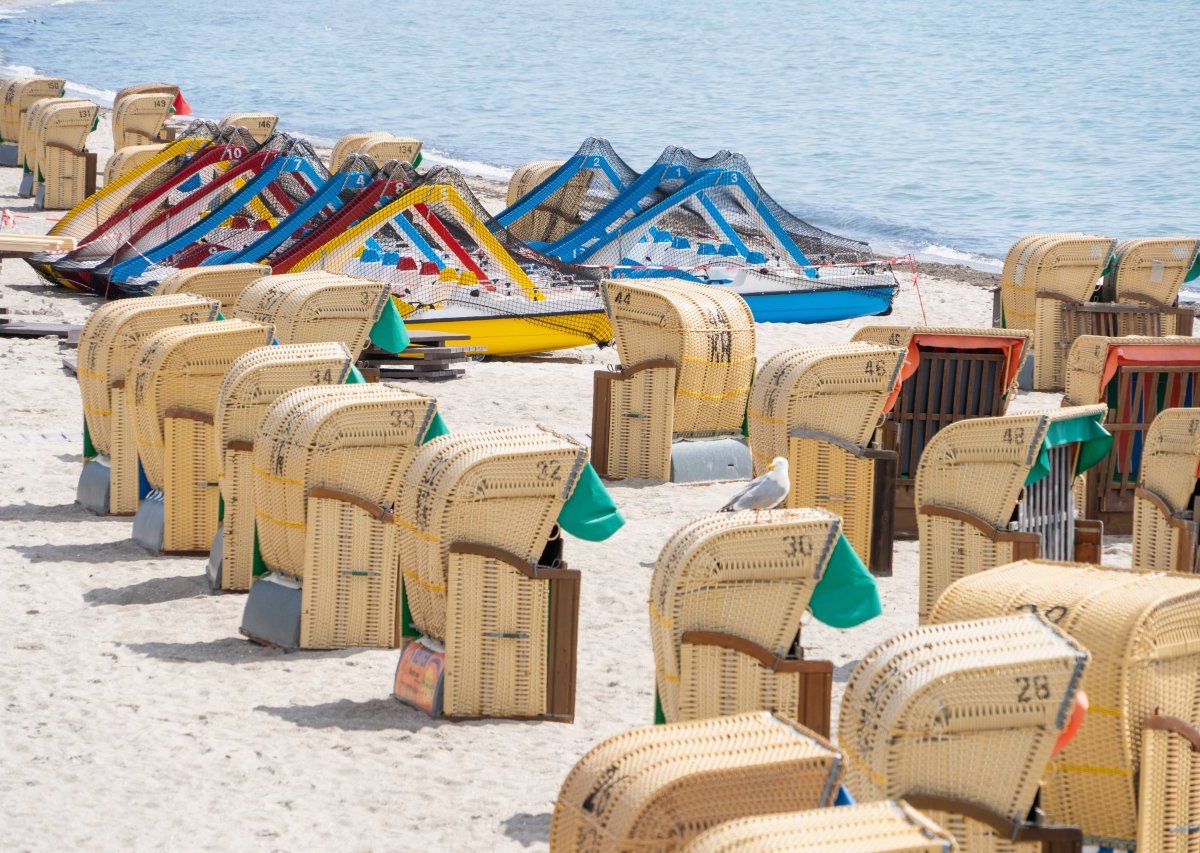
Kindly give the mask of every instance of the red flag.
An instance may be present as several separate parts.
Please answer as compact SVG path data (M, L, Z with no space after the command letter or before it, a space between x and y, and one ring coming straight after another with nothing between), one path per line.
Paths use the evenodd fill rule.
M192 111L189 105L184 98L181 91L176 95L173 105L173 111L175 115L180 116L190 115Z

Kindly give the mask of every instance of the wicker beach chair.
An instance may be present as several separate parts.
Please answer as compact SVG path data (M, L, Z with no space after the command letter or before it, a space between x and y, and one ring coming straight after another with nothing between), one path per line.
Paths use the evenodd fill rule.
M138 456L151 493L142 500L134 519L133 539L153 551L207 553L217 528L219 496L217 484L220 464L213 435L212 413L220 382L232 363L246 351L270 344L274 334L271 327L235 320L165 328L144 338L127 371L126 397L133 416Z
M786 507L823 507L843 517L843 533L874 574L890 575L896 453L871 446L876 430L897 398L906 348L863 343L848 344L790 349L776 354L760 368L750 393L747 420L756 476L762 474L773 457L787 457L792 481Z
M746 818L722 824L699 835L683 848L684 853L949 853L959 850L953 836L903 801L886 801Z
M1102 302L1063 305L1064 334L1060 349L1068 354L1075 340L1086 335L1115 337L1133 335L1139 336L1192 335L1194 316L1190 307L1178 307L1177 296L1185 278L1194 265L1200 241L1187 237L1141 238L1124 241L1117 245L1114 259L1101 287Z
M106 163L103 175L103 182L105 186L115 182L147 164L166 149L166 143L130 145L115 151Z
M677 851L705 830L729 821L760 815L820 808L831 804L841 778L843 757L829 742L780 715L758 712L636 729L611 737L590 750L576 763L561 786L550 824L550 849L562 853L615 853L619 851Z
M90 101L72 98L45 98L34 102L23 114L21 134L18 144L18 158L23 168L23 174L18 190L18 196L24 198L36 198L44 176L40 159L45 152L42 133L46 116L64 107L82 110L98 109ZM82 148L78 128L67 122L65 143L75 142ZM84 139L94 120L83 130ZM55 138L58 134L52 133L50 137Z
M406 470L394 514L399 532L399 562L411 624L400 626L406 635L418 634L445 647L444 715L454 718L501 717L572 721L574 714L575 659L580 574L563 564L558 518L584 472L588 451L574 440L542 427L514 427L450 434L433 439L417 450Z
M633 280L606 281L601 285L605 307L614 328L622 369L594 373L592 452L595 466L602 475L688 482L705 479L746 477L749 473L749 460L742 441L741 430L754 366L755 338L753 317L746 303L737 295L721 288L657 278L649 284Z
M867 342L907 348L899 397L877 434L877 444L883 449L896 451L898 456L894 526L895 535L918 536L913 492L917 468L926 444L943 427L963 419L1003 415L1016 392L1017 377L1029 353L1030 332L1022 330L886 326L864 326L850 339L854 342Z
M963 851L1035 850L1039 847L1013 848L1008 842L1078 839L1078 829L1029 826L1025 821L1036 803L1042 771L1071 720L1089 654L1081 644L1038 615L1030 614L926 626L904 632L878 645L857 664L846 685L839 719L838 742L848 758L846 785L859 802L901 797L954 835Z
M170 86L154 92L131 92L115 100L112 115L112 128L115 151L128 146L171 142L176 134L164 124L174 113L174 101L179 92L178 87Z
M255 509L253 491L253 469L254 444L268 410L282 394L300 387L339 385L345 382L353 363L344 343L324 343L271 346L249 351L233 362L220 384L213 414L215 446L221 462L220 489L223 506L222 525L211 550L208 575L211 587L225 591L245 591L250 588L254 559Z
M591 176L586 170L582 170L550 195L528 214L510 225L510 232L525 242L554 242L564 237L581 223L580 210L592 180ZM510 207L547 179L563 165L563 161L536 161L519 166L508 183L506 204Z
M33 103L46 98L58 98L63 96L65 89L64 78L40 77L19 77L6 80L3 87L3 98L0 110L0 166L22 166L18 150L26 112Z
M1034 235L1018 240L1007 255L1001 282L1005 327L1032 329L1034 357L1033 387L1038 390L1060 390L1063 386L1063 364L1066 353L1066 330L1063 305L1078 305L1090 301L1103 272L1111 259L1116 243L1110 238L1075 233Z
M243 320L273 324L280 343L312 343L324 341L342 341L356 360L367 344L372 327L386 307L391 294L386 283L358 277L315 271L262 277L245 288L234 305L233 315Z
M190 293L220 301L222 313L231 315L238 298L253 283L271 274L271 267L262 264L252 263L237 263L233 264L185 268L169 273L157 286L155 294L160 295L179 293Z
M649 607L651 636L655 655L657 693L663 721L674 722L759 710L780 711L820 734L829 737L832 662L804 660L799 644L800 624L816 584L821 581L840 534L841 520L827 511L783 508L762 513L723 513L704 516L683 526L666 542L653 570Z
M187 294L111 302L98 307L83 326L80 336L76 374L80 388L89 453L80 480L76 500L93 511L118 515L133 515L138 506L138 459L132 414L127 407L125 385L126 375L142 341L148 336L165 328L212 321L216 318L219 306L213 301Z
M1200 720L1200 579L1186 575L1025 561L967 577L947 589L933 610L933 622L945 623L1024 611L1038 611L1088 649L1092 659L1081 683L1091 706L1076 737L1052 760L1044 775L1041 805L1049 820L1079 825L1089 843L1112 848L1145 851L1194 851L1198 844L1194 828L1200 821L1200 766L1195 751L1200 745L1195 726Z
M33 170L36 202L41 208L49 210L70 210L96 191L97 155L86 150L87 137L95 127L100 107L90 102L63 99L40 110L33 153Z
M396 628L401 597L396 554L397 529L391 511L401 487L402 473L436 416L435 399L385 385L333 385L301 388L282 394L268 411L254 440L252 470L257 540L266 575L252 585L240 631L258 642L290 648L394 647L397 643Z
M1076 515L1073 486L1079 474L1102 461L1113 439L1101 425L1105 410L1103 406L1080 406L963 421L944 428L927 446L917 473L915 495L920 537L921 584L919 614L923 622L942 591L959 578L1019 559L1037 557L1098 561L1103 525Z
M366 132L349 134L342 137L335 143L330 156L330 169L334 171L341 169L348 157L354 154L368 155L376 164L382 164L390 160L399 160L414 166L420 162L421 141L415 138L399 137L389 132Z
M1105 423L1115 438L1108 457L1078 485L1077 507L1085 517L1102 520L1108 533L1125 534L1132 532L1132 513L1146 433L1161 410L1194 405L1200 401L1200 337L1112 337L1083 336L1074 343L1067 359L1065 404L1076 405L1103 403L1109 408Z
M1198 476L1200 472L1200 408L1180 408L1161 411L1146 434L1133 510L1132 565L1137 568L1193 573L1199 568L1196 508Z
M246 130L255 141L261 143L274 133L278 124L279 116L269 113L231 113L221 120L218 125L219 129L240 128Z

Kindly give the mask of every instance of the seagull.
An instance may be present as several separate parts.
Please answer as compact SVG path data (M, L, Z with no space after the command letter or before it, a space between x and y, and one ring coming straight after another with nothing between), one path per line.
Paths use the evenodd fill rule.
M783 503L790 490L790 479L788 461L783 457L775 457L764 474L753 480L734 496L719 512L729 512L752 510L756 511L773 509Z

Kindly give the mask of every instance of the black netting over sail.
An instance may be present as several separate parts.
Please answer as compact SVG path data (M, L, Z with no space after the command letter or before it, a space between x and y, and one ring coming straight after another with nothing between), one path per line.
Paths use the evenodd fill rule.
M262 258L241 258L237 260L260 260L269 264L276 274L288 272L300 261L318 251L330 241L395 200L418 182L419 177L409 164L403 161L391 160L378 169L369 183L361 189L345 189L338 195L342 206L316 221L312 221ZM349 161L342 172L349 166Z
M155 223L170 218L176 211L187 208L189 200L205 193L214 185L251 163L258 154L259 145L243 131L236 129L223 132L209 143L204 145L173 174L159 181L157 174L148 177L159 184L109 218L82 239L76 249L66 254L33 256L30 261L43 276L67 286L102 294L107 293L107 275L103 273L115 255Z
M669 149L659 161L589 221L547 249L549 253L577 263L617 264L622 254L613 245L623 247L645 238L647 224L680 238L730 246L729 253L747 256L746 239L768 242L799 266L822 263L859 261L870 257L867 244L834 235L808 224L781 208L762 188L742 155L723 152L705 161L686 159L687 152Z
M194 267L215 254L243 249L294 213L330 181L330 173L308 142L278 133L268 139L250 160L258 161L233 170L165 215L148 224L114 255L109 279L128 296L151 293L162 278L176 269Z
M487 214L456 169L440 166L423 177L415 188L330 242L292 269L321 269L388 281L409 326L427 325L465 330L493 353L536 351L610 340L612 334L598 293L599 270L577 270L528 246Z
M639 175L621 159L606 138L589 137L567 161L540 161L526 164L517 169L509 183L506 209L495 218L527 243L551 243L561 238L602 209Z

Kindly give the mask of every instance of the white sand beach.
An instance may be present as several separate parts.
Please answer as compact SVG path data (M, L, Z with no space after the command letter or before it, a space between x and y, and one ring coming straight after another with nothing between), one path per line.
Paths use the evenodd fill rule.
M551 810L562 780L580 755L606 736L653 721L653 667L646 603L653 564L668 535L699 514L718 509L739 486L733 482L684 487L624 480L609 486L628 523L614 538L599 544L568 538L564 557L583 574L576 719L573 725L503 721L452 723L429 718L389 697L399 651L284 652L251 644L237 633L245 596L209 594L202 558L153 557L131 542L129 519L95 517L73 503L81 463L82 421L77 384L59 365L65 352L54 339L0 339L6 401L0 433L0 555L0 847L6 850L501 850L546 849ZM615 350L588 348L541 358L473 363L461 379L415 386L439 399L440 410L452 430L538 422L579 436L589 431L593 371L616 361ZM905 276L891 317L816 326L763 325L758 328L758 359L797 344L842 341L866 323L990 326L991 293L977 284L922 275L918 291ZM852 664L882 639L917 624L917 543L896 543L894 577L879 580L885 614L857 628L841 632L814 622L802 631L806 654L835 662L835 703ZM81 323L101 301L43 285L21 260L0 266L0 304L19 315ZM0 169L0 207L12 210L21 232L43 233L56 216L15 197L19 170ZM1058 406L1057 395L1023 394L1014 407ZM1128 542L1109 540L1108 562L1128 565ZM112 142L107 122L92 136L94 150ZM502 188L490 186L488 203L502 202Z

